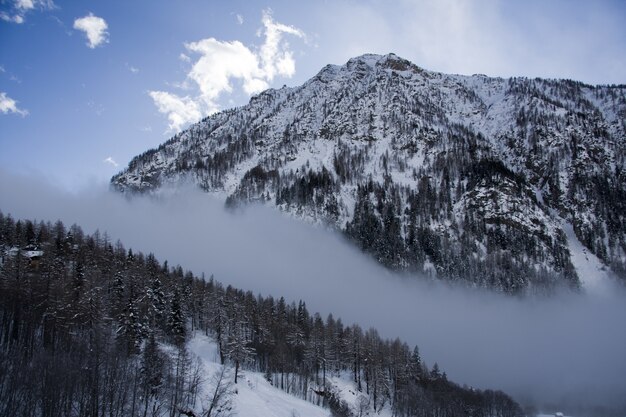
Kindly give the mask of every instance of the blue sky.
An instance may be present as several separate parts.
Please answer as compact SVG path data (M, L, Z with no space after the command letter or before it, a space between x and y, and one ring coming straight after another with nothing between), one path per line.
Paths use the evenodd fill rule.
M251 95L266 87L299 85L328 63L341 64L353 56L369 52L382 53L393 52L431 70L464 74L483 73L488 75L569 78L595 83L626 83L626 1L530 1L516 2L500 0L348 1L270 1L144 0L122 1L0 0L0 170L16 173L35 173L67 189L76 190L107 180L126 165L133 156L158 145L192 121L215 111L246 103Z

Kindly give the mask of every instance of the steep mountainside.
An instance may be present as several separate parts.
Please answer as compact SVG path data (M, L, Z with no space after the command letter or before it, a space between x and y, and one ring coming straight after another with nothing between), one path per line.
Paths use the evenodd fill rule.
M423 272L442 278L512 293L545 290L561 284L576 288L581 284L571 260L564 228L571 225L579 241L622 278L626 278L626 86L590 86L575 81L449 75L427 71L392 54L384 56L363 55L342 66L329 65L300 87L266 91L252 98L248 105L212 115L156 148L134 158L127 169L112 178L113 187L123 192L153 192L162 187L189 181L225 199L229 205L260 201L307 220L326 223L341 230L383 264L395 269Z

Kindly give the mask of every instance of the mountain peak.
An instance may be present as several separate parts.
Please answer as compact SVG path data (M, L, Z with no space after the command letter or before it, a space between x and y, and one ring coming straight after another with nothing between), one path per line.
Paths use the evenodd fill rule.
M364 63L373 67L381 61L387 55L382 55L370 53L366 53L349 59L346 65L350 65L356 63Z
M356 63L364 63L368 65L373 67L379 65L390 62L406 62L408 63L411 62L393 53L390 53L383 55L371 53L367 53L349 59L347 63L348 65Z

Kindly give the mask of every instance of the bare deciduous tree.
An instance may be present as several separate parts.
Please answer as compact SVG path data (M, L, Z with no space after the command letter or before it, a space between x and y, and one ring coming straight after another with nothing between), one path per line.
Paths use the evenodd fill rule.
M226 366L222 366L220 370L214 373L211 380L212 394L208 399L208 404L203 407L202 417L228 417L233 415L233 400L234 392L233 381L229 374L229 370Z

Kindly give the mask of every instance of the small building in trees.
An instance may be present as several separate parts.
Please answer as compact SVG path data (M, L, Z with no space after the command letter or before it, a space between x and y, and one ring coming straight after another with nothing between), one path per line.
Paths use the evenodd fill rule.
M0 267L5 263L7 259L11 258L15 258L19 255L25 259L29 267L33 269L39 269L40 263L45 252L37 246L33 245L29 245L22 248L16 247L11 247L7 249L0 249Z
M28 261L28 266L32 269L39 269L40 263L44 253L39 247L33 246L28 246L22 249L22 255Z

